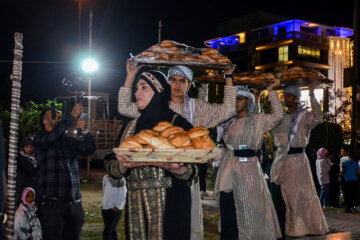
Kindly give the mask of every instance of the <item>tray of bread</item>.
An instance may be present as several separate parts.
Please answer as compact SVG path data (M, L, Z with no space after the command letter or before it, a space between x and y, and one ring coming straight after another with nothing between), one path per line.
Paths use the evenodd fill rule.
M229 58L219 53L216 49L210 48L195 48L184 44L169 40L165 40L158 44L154 45L139 54L132 59L135 64L143 64L151 66L165 66L170 67L176 65L182 65L198 69L202 69L225 70L234 67Z
M209 130L203 127L196 127L186 131L183 128L175 126L168 122L159 122L152 130L148 129L142 130L134 136L125 138L120 144L118 148L114 148L113 150L117 155L134 162L173 162L196 163L203 163L214 158L220 154L220 150L215 148L215 145L213 141L209 136Z
M292 85L306 85L313 81L317 81L321 84L330 84L334 81L327 79L323 74L316 70L312 68L306 68L295 66L285 71L276 73L269 72L265 73L261 72L254 72L234 73L234 84L241 85L246 85L250 87L265 87L269 85L275 78L279 78L281 86ZM196 81L201 82L224 82L224 78L223 75L211 75L207 76L200 76L196 78Z

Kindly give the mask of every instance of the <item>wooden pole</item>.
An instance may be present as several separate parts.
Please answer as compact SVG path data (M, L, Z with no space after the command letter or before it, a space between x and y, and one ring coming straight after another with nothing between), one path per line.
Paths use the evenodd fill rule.
M11 76L12 84L11 110L10 129L9 156L8 170L7 193L7 205L6 212L8 216L5 227L6 235L7 240L13 239L14 231L15 200L16 186L17 162L18 144L19 116L20 105L21 87L22 72L23 40L23 35L20 33L15 33L14 36L15 42L14 53L13 68L13 72Z
M161 41L161 32L162 24L161 20L159 20L158 31L158 42L160 45Z

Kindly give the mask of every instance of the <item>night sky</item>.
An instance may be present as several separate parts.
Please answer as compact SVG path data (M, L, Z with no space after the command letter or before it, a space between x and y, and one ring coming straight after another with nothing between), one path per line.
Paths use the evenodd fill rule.
M158 36L158 21L163 20L162 39L169 39L197 47L204 47L203 41L217 37L217 24L224 21L246 14L258 11L265 11L287 17L308 20L332 26L341 26L352 27L353 21L353 1L347 0L340 1L335 5L325 1L301 1L297 0L279 1L252 1L228 0L216 1L212 0L204 1L200 0L168 1L106 0L83 0L80 45L78 38L78 0L0 0L0 105L5 108L9 107L11 88L10 75L12 71L13 48L14 44L13 38L14 32L20 32L24 34L24 46L22 92L22 102L31 100L39 102L67 93L61 84L62 79L66 77L77 76L80 66L81 52L87 53L89 33L89 9L93 9L93 55L97 57L101 69L94 77L92 82L94 91L106 91L115 95L118 89L123 83L125 76L125 62L131 52L134 56L157 42Z

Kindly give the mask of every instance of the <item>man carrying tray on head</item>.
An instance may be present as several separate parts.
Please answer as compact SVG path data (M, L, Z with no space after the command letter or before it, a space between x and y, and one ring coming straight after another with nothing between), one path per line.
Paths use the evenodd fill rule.
M167 79L171 86L171 100L169 104L170 109L187 119L194 127L201 126L208 128L214 127L218 124L228 119L236 114L235 104L236 100L236 92L237 88L232 84L232 74L235 68L225 71L226 76L225 80L226 84L224 90L224 97L223 104L211 104L202 99L188 98L187 92L191 86L193 78L193 73L187 66L175 66L169 69ZM118 98L118 110L120 114L130 117L138 117L140 114L134 102L131 102L131 94L134 80L136 74L139 69L130 63L128 59L127 66L127 72L128 74L123 87L120 88ZM192 194L191 239L203 239L203 233L202 210L200 198L200 191L199 184L197 181L196 184L192 184ZM202 90L199 94L203 96L206 95L206 89L202 87Z
M312 82L308 87L312 110L310 111L302 106L300 102L301 91L298 86L288 86L284 88L284 104L289 109L287 113L276 128L272 130L274 137L275 146L277 147L275 158L271 168L271 181L281 186L281 194L284 200L286 208L286 215L285 232L287 236L298 237L311 234L312 235L324 234L328 232L328 228L313 181L309 164L304 149L308 143L309 133L315 126L322 122L322 114L321 107L314 95L314 90L316 86L316 82ZM277 209L281 226L281 216L285 214ZM275 207L279 207L279 202L275 201Z
M281 236L280 229L274 206L263 174L259 160L259 153L263 140L264 134L274 128L281 120L283 116L283 109L277 93L274 88L279 86L280 80L278 79L269 86L269 97L271 101L273 112L272 114L255 114L255 99L252 93L247 88L240 86L238 88L236 104L237 115L227 130L224 130L224 135L223 139L227 148L224 159L221 161L216 180L214 194L220 203L221 231L221 240L234 240L238 239L261 240L267 239L271 240Z

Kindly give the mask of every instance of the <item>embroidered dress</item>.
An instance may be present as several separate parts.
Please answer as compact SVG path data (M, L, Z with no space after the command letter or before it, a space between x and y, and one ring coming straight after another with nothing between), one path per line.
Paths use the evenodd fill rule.
M182 175L178 175L159 167L145 165L145 166L130 168L123 175L119 169L119 163L116 159L109 162L107 168L108 172L111 177L118 178L125 177L127 181L127 185L128 191L126 209L126 227L127 239L136 240L190 240L191 198L189 184L196 175L197 171L197 165L185 164L186 168ZM135 134L145 129L151 129L162 121L167 121L171 123L175 126L181 127L185 130L189 130L192 126L186 119L180 116L170 109L168 104L171 98L171 93L170 86L161 72L149 70L147 73L145 71L138 76L137 81L145 81L154 93L149 103L143 108L139 110L140 116L124 127L119 135L120 142L127 137Z
M305 153L297 153L288 155L288 142L289 130L292 119L292 114L286 114L279 125L273 130L275 145L277 149L274 161L271 168L271 181L281 186L281 191L286 207L286 220L285 229L286 235L296 237L312 234L324 234L329 231L325 217L321 208L319 199L314 185L308 160ZM298 124L298 128L290 144L290 148L305 148L308 142L309 134L310 130L322 121L322 113L320 105L316 100L315 97L310 95L311 104L312 108L312 112L307 112Z
M208 128L212 128L228 119L236 114L235 104L237 87L233 86L224 86L224 97L223 104L211 104L204 100L207 94L207 89L200 88L199 95L199 99L189 98L185 98L184 103L178 104L171 101L168 107L188 120L194 127L201 126ZM192 199L191 222L191 239L198 240L203 239L203 217L201 204L199 183L197 181L195 184L191 184ZM123 87L121 87L118 96L118 110L120 114L130 117L139 117L140 115L136 106L135 103L131 102L131 97L132 89Z
M171 240L182 240L190 239L190 207L191 200L189 182L197 172L195 167L191 165L187 165L188 169L185 174L180 176L172 174L162 168L147 166L129 169L125 176L119 172L119 168L117 160L109 161L107 172L113 177L118 178L125 177L127 181L127 186L126 223L127 239L136 240L145 240L149 239L156 240L166 239ZM124 130L121 140L134 134L136 120L132 120ZM175 121L174 125L179 125Z
M224 137L224 141L228 149L224 159L221 163L217 176L214 193L219 198L220 191L227 192L233 192L235 205L239 239L259 240L274 239L281 236L281 234L275 209L257 156L247 158L246 162L240 162L238 157L234 156L234 150L238 149L239 145L246 145L248 149L257 150L261 148L264 133L269 131L277 125L283 116L283 112L281 103L276 92L270 92L269 96L272 104L273 110L273 114L253 114L249 113L246 117L234 120Z

